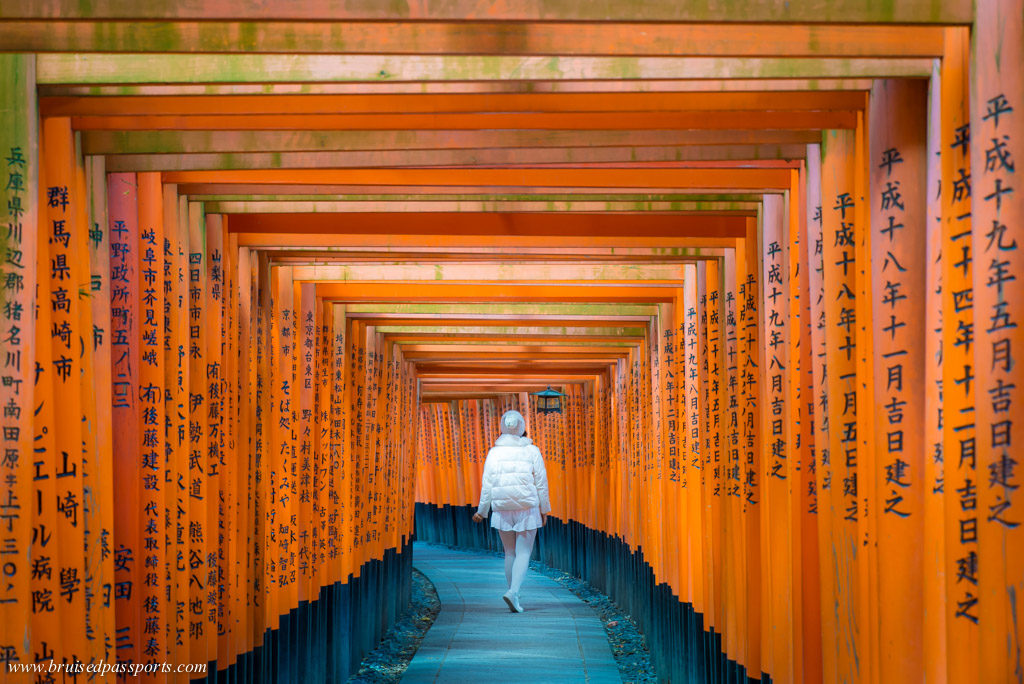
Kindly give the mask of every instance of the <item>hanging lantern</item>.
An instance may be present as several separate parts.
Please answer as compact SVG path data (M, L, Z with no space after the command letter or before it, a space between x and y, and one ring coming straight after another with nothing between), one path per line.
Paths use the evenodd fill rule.
M543 391L531 393L531 395L537 397L537 411L542 414L555 413L561 414L561 399L567 395L561 392L554 390L549 386Z

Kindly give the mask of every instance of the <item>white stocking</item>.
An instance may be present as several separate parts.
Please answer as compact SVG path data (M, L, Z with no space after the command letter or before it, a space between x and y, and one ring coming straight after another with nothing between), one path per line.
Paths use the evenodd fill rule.
M515 533L515 556L511 571L510 584L510 591L514 594L518 594L529 567L529 563L536 534L536 529ZM506 551L506 568L508 565L508 556Z

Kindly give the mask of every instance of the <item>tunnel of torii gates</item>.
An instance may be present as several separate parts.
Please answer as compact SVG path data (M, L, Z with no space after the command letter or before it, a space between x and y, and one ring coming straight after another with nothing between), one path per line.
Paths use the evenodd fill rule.
M0 661L10 664L208 664L210 681L342 682L409 603L413 537L468 546L494 545L491 530L468 522L500 411L518 406L547 461L554 511L538 542L540 559L591 581L636 617L663 681L1020 683L1024 677L1024 503L1020 417L1024 408L1024 194L1015 166L1024 161L1024 13L1020 0L966 0L577 3L564 1L375 3L341 0L226 2L2 0L0 13L0 145L3 233L0 381ZM529 393L550 385L568 394L562 414L540 415ZM11 675L6 680L71 681L66 674Z

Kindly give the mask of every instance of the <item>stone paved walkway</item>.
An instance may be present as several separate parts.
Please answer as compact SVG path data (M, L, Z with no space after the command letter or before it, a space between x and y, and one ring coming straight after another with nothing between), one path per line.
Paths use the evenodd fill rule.
M521 592L521 602L526 612L519 614L509 612L501 596L505 589L503 560L493 555L457 550L418 542L414 545L413 563L436 587L441 604L441 611L410 664L402 680L403 684L446 683L523 683L538 684L568 682L599 684L621 684L621 679L610 649L604 629L593 609L553 580L530 570Z

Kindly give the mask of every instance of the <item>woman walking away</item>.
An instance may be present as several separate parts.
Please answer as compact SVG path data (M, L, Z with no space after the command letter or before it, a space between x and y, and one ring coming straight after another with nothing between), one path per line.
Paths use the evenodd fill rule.
M477 512L473 516L474 522L482 522L492 508L491 526L498 530L505 551L505 572L508 590L502 597L512 612L523 612L519 599L519 592L527 571L537 530L544 525L551 508L545 467L540 451L525 434L525 420L518 411L510 410L503 415L500 422L501 434L487 455L483 472L481 496Z

